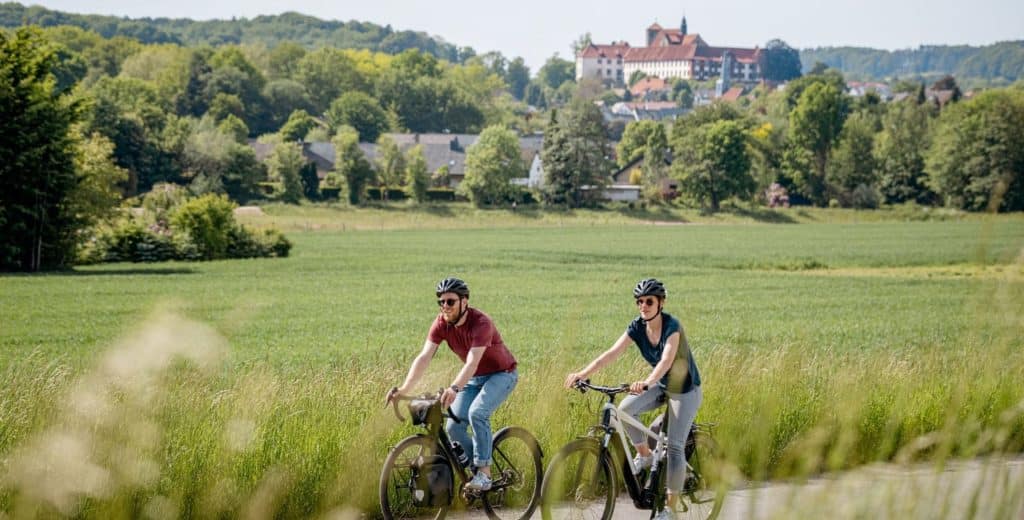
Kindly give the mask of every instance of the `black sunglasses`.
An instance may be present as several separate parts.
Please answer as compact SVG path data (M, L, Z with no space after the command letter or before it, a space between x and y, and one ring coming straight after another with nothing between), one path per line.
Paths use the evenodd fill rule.
M446 305L450 307L455 305L459 300L460 299L454 298L449 298L445 299L438 299L436 303L440 306L444 306Z
M638 298L636 299L636 303L638 306L642 304L645 304L649 306L654 306L657 300L652 297L648 297L650 298Z

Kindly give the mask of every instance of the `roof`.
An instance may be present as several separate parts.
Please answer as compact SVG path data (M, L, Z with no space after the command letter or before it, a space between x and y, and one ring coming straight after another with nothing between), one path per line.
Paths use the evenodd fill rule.
M661 78L648 76L639 81L630 88L631 95L639 96L647 92L666 90L669 88L667 82Z
M740 86L734 86L721 95L719 99L732 102L738 100L742 95L744 89Z
M619 58L623 57L632 49L627 42L613 42L612 44L600 45L591 43L579 52L579 57L584 58L594 58L615 57Z

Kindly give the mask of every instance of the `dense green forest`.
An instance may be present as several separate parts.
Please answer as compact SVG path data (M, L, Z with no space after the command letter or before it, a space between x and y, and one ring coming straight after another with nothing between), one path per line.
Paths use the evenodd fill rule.
M50 10L40 6L27 7L17 3L0 3L0 27L12 28L24 25L37 25L43 27L70 25L96 32L105 38L120 36L135 39L144 44L173 43L186 46L261 43L271 47L283 41L292 41L311 48L328 46L340 48L366 49L395 54L407 49L415 48L451 62L461 62L476 53L470 48L461 48L421 32L394 30L390 25L382 26L367 22L351 21L347 22L323 20L293 12L269 16L260 16L250 19L195 21L188 19L148 18L131 19L112 16L83 15Z
M1024 39L977 47L964 45L929 45L911 49L891 51L856 47L828 47L800 50L800 57L805 71L810 70L817 61L839 70L849 79L926 78L953 74L963 85L995 86L1009 84L1024 76Z

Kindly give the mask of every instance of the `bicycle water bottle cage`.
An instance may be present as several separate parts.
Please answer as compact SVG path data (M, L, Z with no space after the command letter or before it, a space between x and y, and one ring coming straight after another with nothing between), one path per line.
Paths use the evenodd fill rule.
M433 399L414 399L409 402L408 408L411 418L414 425L424 425L428 426L441 423L442 414L441 408L437 401Z

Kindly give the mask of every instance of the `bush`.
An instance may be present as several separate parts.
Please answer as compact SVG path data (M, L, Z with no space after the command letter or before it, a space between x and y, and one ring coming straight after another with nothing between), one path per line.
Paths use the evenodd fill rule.
M252 231L240 225L234 227L229 233L229 244L227 250L228 257L233 258L285 257L289 254L292 245L279 230L271 229L266 229L258 231Z
M171 224L176 231L186 233L198 249L201 258L208 260L226 258L228 246L230 242L230 234L235 226L233 211L237 205L223 195L208 194L188 201L178 207L171 216Z
M148 228L134 219L127 219L117 223L98 238L99 248L102 252L101 257L103 262L155 262L173 260L179 257L174 238L170 235L159 231L154 227Z

